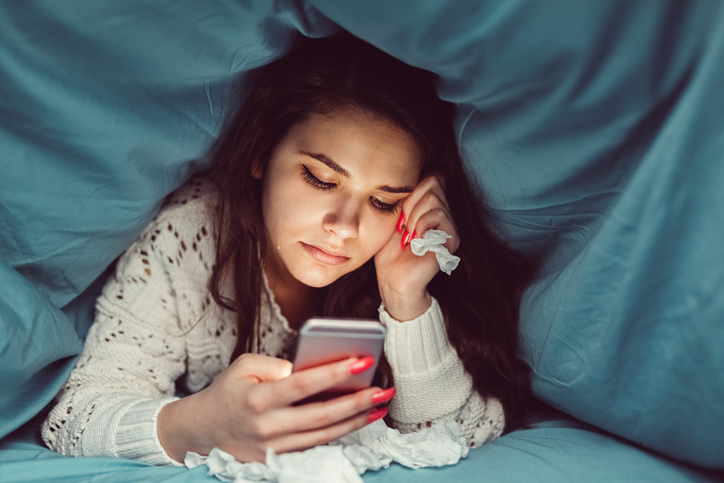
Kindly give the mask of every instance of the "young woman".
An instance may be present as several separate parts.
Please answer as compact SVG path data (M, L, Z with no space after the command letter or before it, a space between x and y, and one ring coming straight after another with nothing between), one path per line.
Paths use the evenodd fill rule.
M477 190L462 163L453 126L454 107L435 96L436 76L409 66L346 34L323 39L299 39L287 55L244 76L245 97L214 147L212 171L194 179L169 198L157 218L120 259L97 304L97 315L79 361L42 428L47 446L63 454L133 458L157 464L180 464L188 450L205 455L216 446L244 461L264 461L266 447L285 452L323 444L387 415L389 424L411 432L440 420L458 420L471 446L483 443L520 423L529 393L527 367L518 358L518 315L521 292L532 278L533 265L494 236ZM377 318L389 329L376 386L324 402L293 404L370 368L370 360L345 360L292 374L289 361L300 325L313 315ZM451 276L441 274L433 253L420 257L410 253L409 242L432 228L453 236L444 245L462 260ZM176 384L191 395L175 398Z

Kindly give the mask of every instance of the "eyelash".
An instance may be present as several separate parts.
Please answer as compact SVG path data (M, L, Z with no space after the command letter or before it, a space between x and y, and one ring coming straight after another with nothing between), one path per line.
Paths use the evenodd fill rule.
M371 204L377 209L382 212L387 213L396 213L399 202L392 204L384 203L375 198L370 198Z
M303 171L302 175L305 180L310 184L316 188L323 190L329 190L335 187L337 185L333 183L324 182L319 179L313 175L309 169L305 165L301 165L303 166Z
M312 174L310 170L304 165L303 166L302 176L304 180L314 187L321 190L330 190L336 186L336 184L322 181ZM382 202L375 198L370 198L371 203L374 208L384 213L394 213L397 209L399 202L391 204Z

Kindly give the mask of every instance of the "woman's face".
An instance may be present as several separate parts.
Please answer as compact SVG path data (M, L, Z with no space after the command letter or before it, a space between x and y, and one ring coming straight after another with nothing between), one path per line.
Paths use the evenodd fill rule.
M421 167L417 146L412 137L392 124L358 109L349 108L326 114L313 113L304 121L294 126L275 149L264 172L257 170L253 176L263 180L262 203L263 216L268 238L267 270L276 269L283 275L288 273L301 283L313 287L325 287L343 275L357 269L377 253L392 236L400 213L401 202L415 187L419 179Z

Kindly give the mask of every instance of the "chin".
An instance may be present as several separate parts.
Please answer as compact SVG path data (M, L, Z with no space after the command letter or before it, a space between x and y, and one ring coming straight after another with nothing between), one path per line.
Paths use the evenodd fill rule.
M299 273L293 274L297 280L305 285L315 288L322 288L330 285L342 276L349 272L347 271L329 271L319 267L308 267L310 268L300 270Z

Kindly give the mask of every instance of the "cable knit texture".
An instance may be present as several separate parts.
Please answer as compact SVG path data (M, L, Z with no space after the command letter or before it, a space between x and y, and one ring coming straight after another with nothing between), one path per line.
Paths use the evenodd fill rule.
M392 318L381 305L380 310L380 320L388 329L385 344L385 352L393 372L397 392L390 405L390 414L395 426L403 432L410 432L426 427L437 421L456 420L462 425L462 432L471 446L478 446L500 435L504 426L503 408L496 398L483 399L472 387L472 378L466 373L456 352L447 339L442 313L437 301L433 298L432 305L423 315L411 321L400 322Z
M96 304L96 318L75 368L56 398L57 402L42 426L42 439L52 449L68 456L107 456L134 459L158 465L178 465L163 449L158 439L156 423L160 409L175 399L176 382L190 392L199 392L228 366L237 336L235 314L214 304L207 287L215 258L212 218L216 197L212 183L193 180L170 197L157 217L118 261L115 275L110 278ZM434 300L427 312L413 321L399 323L380 306L380 319L389 329L384 350L394 372L397 393L390 406L391 419L402 432L413 431L438 421L457 420L462 424L463 434L474 447L501 434L504 423L502 407L495 398L482 399L472 388L471 380L447 339L439 306ZM260 353L279 358L289 339L296 335L282 314L265 280L260 316L261 328Z

